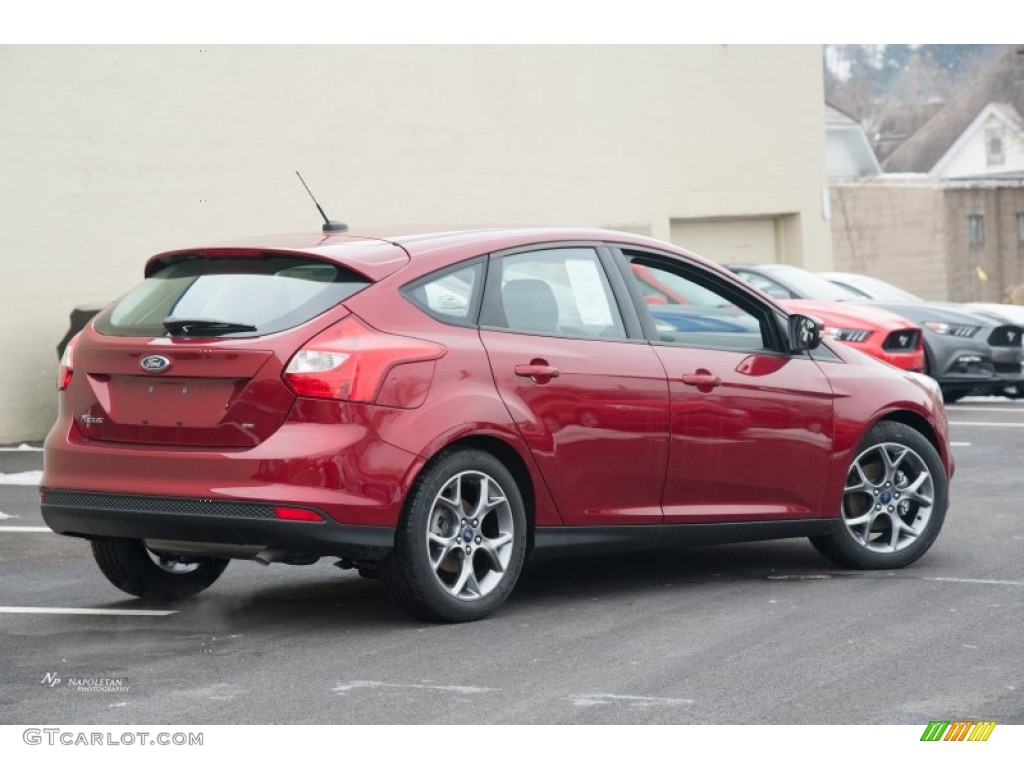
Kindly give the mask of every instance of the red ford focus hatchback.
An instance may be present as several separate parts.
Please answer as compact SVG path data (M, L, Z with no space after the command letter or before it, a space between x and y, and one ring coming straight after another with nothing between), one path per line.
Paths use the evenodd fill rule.
M841 344L822 340L815 320L790 314L725 270L666 243L608 230L476 230L389 238L333 234L269 238L162 253L148 260L143 283L99 314L70 344L59 371L60 415L47 440L41 498L44 519L55 532L87 539L106 579L132 595L153 599L183 599L212 585L232 558L306 565L327 556L368 576L378 575L395 599L414 616L447 622L483 618L507 600L526 558L805 536L829 559L853 568L895 568L913 562L931 546L943 524L953 466L941 396L931 379L894 369ZM722 297L711 315L672 324L654 320L637 273L684 282Z

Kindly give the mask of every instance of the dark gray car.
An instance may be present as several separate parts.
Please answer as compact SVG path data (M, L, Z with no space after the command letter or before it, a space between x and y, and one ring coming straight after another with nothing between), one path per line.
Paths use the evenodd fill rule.
M863 302L882 307L922 326L926 358L926 372L938 381L947 403L972 393L1016 395L1021 389L1024 349L1021 341L1024 330L1019 326L1000 322L987 317L963 311L938 302L925 302L909 294L900 298L867 299L864 292L856 292L800 268L782 264L748 265L726 265L738 275L775 298L791 298Z

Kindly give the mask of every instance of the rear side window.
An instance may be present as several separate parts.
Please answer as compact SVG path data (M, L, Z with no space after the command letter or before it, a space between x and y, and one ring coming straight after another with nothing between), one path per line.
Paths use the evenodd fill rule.
M471 325L476 323L475 309L479 292L479 285L483 272L483 263L479 261L469 265L432 274L405 287L402 293L416 305L441 322L459 325Z
M369 285L368 280L338 265L289 256L267 256L256 258L191 258L168 265L148 278L98 317L95 326L101 334L148 337L171 335L165 322L178 323L175 335L209 336L214 335L251 336L268 334L294 327L313 318ZM194 324L181 327L188 320Z

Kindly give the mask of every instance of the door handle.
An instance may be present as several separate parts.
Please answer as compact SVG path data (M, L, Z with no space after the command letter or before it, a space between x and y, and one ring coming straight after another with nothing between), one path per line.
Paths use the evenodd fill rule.
M681 377L681 381L685 384L697 387L702 390L710 390L723 384L721 378L707 372L698 372L693 374L686 374Z
M515 374L520 377L531 378L537 383L545 383L551 379L558 377L560 373L559 369L546 363L546 361L536 360L528 364L517 364L514 368Z

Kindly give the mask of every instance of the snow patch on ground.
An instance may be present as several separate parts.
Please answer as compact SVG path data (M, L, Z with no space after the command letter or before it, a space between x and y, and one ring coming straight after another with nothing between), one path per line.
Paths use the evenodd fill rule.
M27 486L38 486L42 478L42 470L35 470L23 472L4 474L0 472L0 485Z

